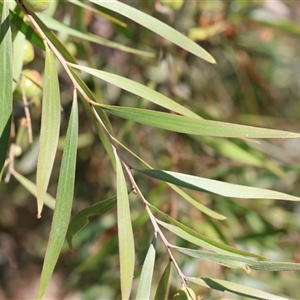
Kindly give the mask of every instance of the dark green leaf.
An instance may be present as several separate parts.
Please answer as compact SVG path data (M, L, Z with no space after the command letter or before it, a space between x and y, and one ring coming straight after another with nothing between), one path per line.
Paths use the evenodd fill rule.
M84 209L79 212L72 218L68 228L67 234L66 238L70 248L72 249L72 240L75 234L77 233L84 227L89 223L89 219L91 216L98 215L102 215L106 213L114 207L117 203L117 198L115 195L114 197L107 199L104 200L97 203L90 207Z
M169 262L166 267L159 282L154 299L157 300L166 300L168 295L169 287L169 280L171 267L171 263Z
M13 69L12 52L12 40L10 24L9 17L9 1L4 1L2 13L1 17L0 32L0 65L1 63L0 72L0 182L1 178L2 169L4 165L6 159L9 142L10 133L11 127L12 105L12 96L13 74L12 67Z

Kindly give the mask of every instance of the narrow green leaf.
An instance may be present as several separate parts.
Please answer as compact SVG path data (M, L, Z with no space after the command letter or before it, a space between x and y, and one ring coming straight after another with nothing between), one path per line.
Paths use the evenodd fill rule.
M132 20L154 32L159 35L169 40L180 47L197 56L211 63L215 63L215 60L210 54L197 44L176 30L162 22L148 15L133 7L119 1L113 0L109 1L105 1L89 0L96 4L118 13Z
M150 299L151 286L152 282L153 273L155 260L156 250L155 251L156 245L157 237L153 237L152 243L150 244L145 260L143 264L142 270L139 283L137 290L136 300L137 299Z
M139 96L160 106L183 115L194 117L198 117L197 115L188 109L165 96L157 92L150 88L139 83L124 77L114 74L108 72L102 71L87 67L73 64L70 64L72 67L88 73L125 90ZM110 106L106 107L106 106L102 108L108 109Z
M300 269L300 264L298 263L279 262L275 262L267 261L269 262L264 262L258 261L260 262L253 263L250 265L249 265L251 269L253 269L263 271L273 271L271 272L278 271L299 271Z
M118 229L119 245L120 267L121 289L122 299L129 299L130 296L133 278L135 257L134 241L132 227L130 210L129 201L125 178L120 160L116 152L115 153L116 163L117 185L117 205Z
M44 24L51 29L60 32L64 32L62 33L67 34L74 37L91 42L92 42L105 46L123 51L130 53L147 57L152 57L152 59L155 55L154 53L143 51L128 47L122 44L117 43L103 38L90 33L80 31L54 19L44 14L37 14L38 17L43 20Z
M175 234L180 237L188 241L205 249L213 251L217 253L224 254L235 254L248 257L252 257L264 260L269 259L263 256L252 253L245 251L240 250L213 240L195 231L174 219L168 215L159 210L155 206L151 206L152 209L162 216L172 224L165 223L157 219L157 222L162 226Z
M13 89L14 91L18 83L21 73L23 65L24 47L25 39L25 35L21 32L19 31L14 39L13 46L13 62L14 60L13 69Z
M37 197L37 190L36 186L33 182L29 180L25 177L14 170L11 170L11 172L15 179L19 181L20 184L34 196ZM54 210L55 206L55 200L52 196L47 193L46 194L44 200L44 204L51 209Z
M98 121L94 116L86 100L82 98L82 102L85 108L87 113L91 118L97 130L98 135L101 140L102 144L104 145L105 149L109 156L111 161L114 168L115 170L115 160L113 150L110 142L102 127L100 126ZM78 84L92 101L97 102L93 94L83 81L74 70L70 67L70 70ZM105 125L111 134L113 133L112 127L107 116L105 111L101 110L97 110L98 115Z
M157 300L166 300L168 295L169 287L169 280L171 267L171 263L169 262L167 265L161 278L158 285L154 299Z
M266 292L260 291L260 290L243 285L223 280L211 278L205 278L187 277L187 281L188 280L202 286L223 292L227 293L231 293L242 296L246 296L254 299L273 300L287 300L286 298L280 297Z
M13 74L12 67L13 69L12 52L12 40L10 24L9 17L9 1L4 1L2 13L1 17L0 30L0 65L1 63L0 72L0 146L0 174L2 173L2 169L4 165L6 159L9 142L10 132L11 127L12 107L12 94ZM0 182L1 180L1 174L0 176Z
M89 219L91 216L98 215L102 215L106 213L114 207L117 203L117 198L115 195L114 197L107 199L104 200L97 203L90 207L84 209L77 213L71 220L68 229L66 237L68 243L70 248L72 249L72 240L75 234L77 233L89 223Z
M59 135L60 123L60 95L56 62L53 54L47 46L46 49L46 60L44 78L44 83L42 107L41 127L40 134L40 139L37 169L37 197L38 217L40 217L42 210L45 196L49 182L57 147Z
M169 184L172 189L180 195L191 204L200 211L205 214L215 219L221 220L225 220L226 218L226 217L210 209L204 205L200 203L186 193L175 185L171 184Z
M241 138L245 138L249 139L254 138L299 138L300 134L292 132L248 126L234 124L215 121L207 120L185 116L181 116L168 113L161 112L145 109L119 106L101 105L101 108L112 114L128 120L132 120L139 123L167 130L188 134L209 136L218 137ZM166 106L159 104L164 107Z
M66 235L71 213L74 190L77 147L78 131L78 111L76 90L74 90L74 95L71 113L67 130L65 146L62 158L58 185L56 199L56 203L46 252L42 271L37 295L37 299L42 299L44 293L49 283L63 245Z
M300 201L300 198L287 194L271 190L240 185L223 182L211 179L204 178L181 173L159 170L135 170L145 175L180 186L191 189L195 190L208 192L228 197L251 199L273 199L293 201Z
M211 261L230 268L240 268L245 269L249 274L249 266L254 263L257 263L257 260L252 259L238 256L234 256L226 254L220 254L199 250L197 250L179 247L175 246L171 248L174 249L180 252L190 256L198 259Z

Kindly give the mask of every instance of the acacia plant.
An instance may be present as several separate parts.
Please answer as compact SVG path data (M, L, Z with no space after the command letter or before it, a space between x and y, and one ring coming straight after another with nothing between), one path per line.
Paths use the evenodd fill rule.
M256 139L300 138L300 133L240 125L205 119L186 106L141 83L119 75L81 64L61 39L63 34L72 36L85 42L94 42L152 60L157 54L146 46L141 50L98 37L51 17L59 5L77 7L78 11L101 15L120 28L128 26L116 17L120 15L137 23L209 64L216 64L215 59L198 44L168 25L132 6L116 0L104 1L89 1L69 0L62 3L52 2L49 9L50 13L34 13L31 5L23 5L34 0L19 0L15 2L4 0L0 2L1 17L0 48L0 165L2 185L12 177L37 198L37 217L41 219L44 205L53 210L53 218L36 298L41 300L47 287L66 239L71 249L73 237L86 225L91 216L104 214L116 206L121 299L130 299L134 296L138 299L168 299L169 279L174 269L178 283L176 299L197 299L188 283L192 283L217 290L258 299L285 299L254 288L217 278L207 278L205 274L195 277L185 274L178 261L178 254L185 255L193 260L207 261L233 269L238 269L249 274L251 270L278 271L300 270L300 264L270 261L266 256L239 249L202 234L199 226L197 230L172 217L168 211L164 212L160 202L150 203L136 178L153 178L165 183L184 201L211 220L225 221L226 216L193 198L189 190L219 195L231 198L258 199L270 199L290 201L300 201L298 197L272 190L235 184L173 171L156 169L146 162L144 157L128 147L115 133L119 118L131 121L131 125L140 124L190 136L204 136L203 143L217 143L219 148L232 147L247 156L240 142ZM115 173L116 182L112 186L117 195L101 201L75 214L70 221L75 185L75 175L80 124L78 120L78 107L82 108L95 127L102 146L110 158L112 167L110 172ZM129 200L138 197L144 207L141 214L146 212L153 236L143 263L137 286L133 291L133 280L135 273L136 252L135 247L139 241L134 234ZM57 151L60 133L61 115L65 104L61 101L60 84L57 73L66 75L73 91L69 90L73 97L60 165L56 197L51 196L47 191ZM126 106L121 102L116 105L105 104L103 98L86 83L84 73L100 80L116 86L143 99L143 104L135 106ZM22 148L19 136L27 128L26 140L32 144L32 135L39 135L39 147L36 172L36 182L32 182L15 169L14 164ZM42 79L26 72L24 65L24 45L29 42L44 53L45 63ZM152 283L156 258L156 246L158 240L164 245L166 267L154 291ZM17 93L22 100L27 122L24 126L16 126L14 119L13 103ZM40 125L31 123L31 108L41 105L41 111L37 110L41 118ZM188 242L188 248L170 242L170 233ZM27 90L27 83L35 88L34 95L42 94L42 100L34 102ZM157 143L154 136L152 143Z

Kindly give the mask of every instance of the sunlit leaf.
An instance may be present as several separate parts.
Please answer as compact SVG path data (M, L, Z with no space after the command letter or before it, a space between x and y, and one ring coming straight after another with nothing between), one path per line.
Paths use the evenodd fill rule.
M105 105L101 105L101 108L112 114L125 119L134 121L143 124L167 130L188 134L209 136L216 137L247 138L299 138L300 134L296 133L278 130L255 127L208 120L178 115L145 109L128 107Z
M162 22L148 15L133 7L119 1L113 0L109 1L105 1L89 0L96 4L118 13L132 20L154 32L159 35L176 44L180 47L197 56L211 63L215 63L215 60L210 54L197 44L176 30Z
M228 183L210 179L195 176L186 174L168 171L158 170L135 170L145 175L164 181L180 186L191 189L201 191L208 192L228 197L251 199L273 199L293 201L300 201L300 198L287 194L271 190Z
M117 184L117 205L118 229L119 247L120 265L120 269L121 287L122 299L129 299L130 296L133 277L135 258L134 240L133 235L129 202L128 194L127 189L126 182L120 160L115 152L116 162Z
M114 207L117 203L117 198L115 195L114 197L101 201L97 203L90 207L84 209L77 213L71 220L69 225L67 234L66 238L70 248L72 249L72 240L74 236L77 233L89 223L89 219L91 216L98 215L102 215L106 213Z
M74 95L71 113L66 136L66 140L62 158L58 186L57 188L56 203L49 238L39 285L37 296L37 299L42 299L44 293L49 283L63 245L66 235L71 214L74 190L77 147L78 131L78 111L76 90L74 90Z
M0 32L0 65L1 63L0 72L0 146L0 175L7 155L10 133L11 126L12 104L12 94L13 74L12 67L13 69L12 52L12 40L10 24L9 17L9 1L4 1L3 5L3 9L1 17ZM0 182L1 180L1 174L0 176Z
M37 196L38 216L39 218L42 211L45 196L49 182L51 173L53 167L58 141L60 126L60 95L56 62L53 54L47 46L46 48L46 61L44 77L44 86L43 93L42 112L41 123L40 138L38 159L37 168Z
M226 217L210 209L206 206L202 204L190 196L181 189L176 186L177 185L170 184L171 188L177 193L183 197L183 198L200 211L205 214L215 219L221 220L225 220L226 218Z
M169 262L166 267L159 282L154 299L157 300L163 300L167 299L169 288L169 280L171 267L171 263Z
M150 295L154 266L155 261L156 249L155 250L157 238L155 237L154 237L151 244L150 245L144 262L142 268L139 284L137 290L136 300L137 299L150 299Z
M223 292L227 293L231 293L242 296L246 296L254 299L275 300L288 300L285 298L281 297L268 293L261 291L260 290L236 283L223 280L211 278L205 278L187 277L187 281L188 280L202 286Z
M263 271L273 271L271 272L278 271L299 271L300 269L300 264L298 263L278 262L274 262L270 261L264 262L258 261L260 262L253 263L250 265L249 265L251 269L253 269Z
M184 115L192 117L197 115L183 106L179 104L167 97L139 83L124 77L111 73L83 66L76 65L74 64L70 64L72 67L88 73L123 89L150 101L160 106L168 109L178 113ZM104 106L102 107L108 110L108 107ZM97 106L96 109L100 109Z

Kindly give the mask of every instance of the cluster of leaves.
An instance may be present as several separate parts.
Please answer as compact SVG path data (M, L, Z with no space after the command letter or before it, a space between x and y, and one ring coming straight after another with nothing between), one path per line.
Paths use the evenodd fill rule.
M44 204L54 210L46 252L36 299L42 298L51 278L66 239L72 249L73 237L86 226L93 215L103 215L116 206L117 234L107 245L107 249L101 251L86 261L79 269L83 270L103 259L103 255L108 255L109 249L118 243L121 295L122 299L129 299L134 294L137 299L166 299L168 295L172 267L180 280L182 290L175 297L195 298L187 284L192 283L215 290L261 299L285 299L278 296L228 280L207 277L204 273L194 277L186 275L177 259L179 253L202 261L208 261L228 268L242 270L249 274L251 270L268 271L300 271L299 263L271 262L266 256L232 247L217 223L227 217L211 207L197 201L191 191L198 191L231 198L284 200L289 201L300 201L299 197L268 189L235 184L173 171L159 170L152 167L136 149L130 149L115 132L119 124L116 117L127 120L130 128L138 123L176 133L182 133L191 137L193 141L201 142L236 162L244 162L251 166L264 168L276 175L283 176L285 172L272 160L259 154L251 143L252 139L299 138L300 133L221 122L204 113L205 119L192 110L193 104L185 105L139 82L95 67L91 59L89 67L79 63L63 42L63 35L68 35L85 42L92 42L127 52L151 61L155 55L153 51L136 49L95 36L81 28L74 28L66 22L57 21L53 16L58 3L51 4L51 14L37 14L30 12L19 2L9 9L11 1L0 1L1 19L0 44L0 58L2 65L0 72L0 135L0 168L7 182L11 175L37 199L37 217L41 217ZM29 180L14 167L18 149L22 148L22 125L17 128L16 136L10 136L13 122L13 98L19 85L26 110L28 101L22 82L23 47L26 38L45 53L44 83L42 87L41 124L38 133L39 137L36 176L36 183ZM78 93L82 102L81 106L96 128L97 134L111 162L112 172L116 174L116 196L110 197L80 211L70 220L75 187L77 152L79 146ZM189 38L162 22L136 8L118 1L80 1L72 0L63 4L71 4L83 21L85 12L105 17L122 31L126 31L126 24L114 15L122 15L155 33L209 64L214 64L216 59L191 39L203 39L203 31L195 29L189 33ZM160 201L151 200L142 193L143 182L137 182L148 177L168 184L171 190L209 220L223 242L202 233L199 226L186 225L163 211ZM73 87L73 97L65 136L55 199L47 192L59 142L62 102L58 72L59 67L60 73L64 73ZM107 104L99 92L91 88L99 79L144 99L135 106L122 103L117 105ZM153 237L143 262L137 288L133 289L138 239L132 234L141 225L145 226L147 219L152 225ZM162 243L168 261L154 292L152 290L156 257L161 252L157 245L157 240ZM129 204L129 198L142 202L140 215L132 222L132 211ZM204 31L205 38L222 31L219 24ZM170 233L188 242L182 248L182 242L173 243L167 238ZM93 82L84 82L85 73L94 77ZM28 128L32 127L27 114Z

